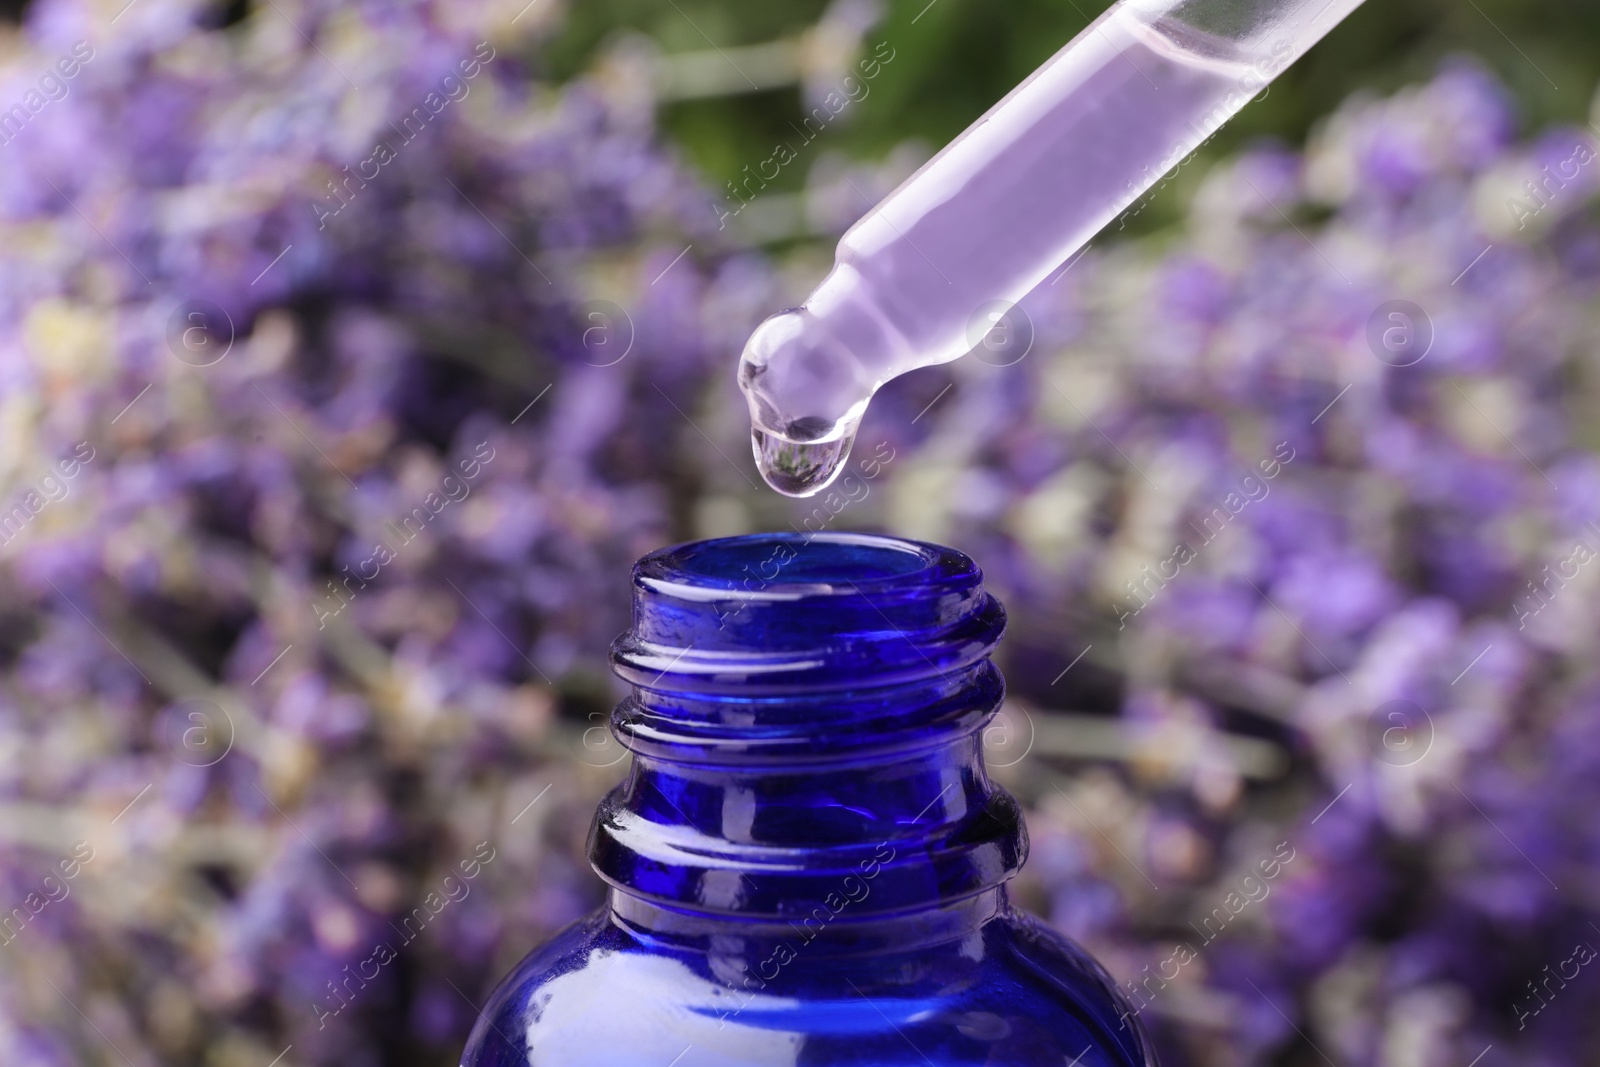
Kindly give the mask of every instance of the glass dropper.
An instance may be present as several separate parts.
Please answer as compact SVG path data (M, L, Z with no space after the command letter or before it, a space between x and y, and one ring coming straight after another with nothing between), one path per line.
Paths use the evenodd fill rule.
M738 378L750 408L755 459L768 485L789 496L810 496L829 484L843 466L870 398L884 383L912 369L950 362L976 347L999 316L1052 273L1350 13L1363 0L1120 0L854 225L838 244L834 267L801 307L775 314L754 331L742 354Z

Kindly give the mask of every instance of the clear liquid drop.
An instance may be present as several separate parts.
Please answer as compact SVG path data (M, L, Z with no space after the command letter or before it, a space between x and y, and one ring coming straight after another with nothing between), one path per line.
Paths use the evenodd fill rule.
M770 487L781 494L796 498L810 497L830 485L843 469L857 434L853 428L828 440L798 441L752 427L752 448L757 466L763 478Z

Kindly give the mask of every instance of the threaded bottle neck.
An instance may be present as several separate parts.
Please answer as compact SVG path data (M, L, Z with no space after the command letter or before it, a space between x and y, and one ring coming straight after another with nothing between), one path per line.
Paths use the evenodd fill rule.
M956 905L996 890L1021 864L1027 845L1015 801L989 781L982 762L981 731L1003 698L1003 682L988 658L1004 627L1004 611L982 588L981 573L968 557L936 546L874 536L772 534L697 543L649 555L634 568L634 627L613 649L615 671L634 688L613 714L612 730L635 757L629 776L601 805L591 837L591 861L636 915L721 915L768 922L829 915L845 922Z

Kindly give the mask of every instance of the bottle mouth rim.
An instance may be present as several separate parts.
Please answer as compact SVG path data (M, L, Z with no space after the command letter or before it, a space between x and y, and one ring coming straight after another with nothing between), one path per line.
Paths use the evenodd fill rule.
M689 542L649 553L635 565L634 582L656 594L691 601L733 599L749 601L790 601L808 597L858 596L865 592L884 592L897 586L924 588L942 572L951 579L977 579L981 575L975 563L963 553L933 544L874 534L833 532L806 533L772 532Z
M939 545L872 534L784 532L747 535L678 545L647 555L634 567L634 625L612 645L612 667L623 680L648 691L740 695L897 684L965 669L991 652L1004 628L1004 610L984 591L982 571L969 556Z

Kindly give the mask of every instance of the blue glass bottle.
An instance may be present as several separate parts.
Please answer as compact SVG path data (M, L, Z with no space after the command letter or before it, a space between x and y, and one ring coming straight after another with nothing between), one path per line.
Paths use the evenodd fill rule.
M613 667L634 691L614 712L612 730L634 755L628 778L601 803L589 840L592 865L610 887L608 904L527 956L494 992L468 1042L463 1067L777 1067L1003 1065L1010 1067L1132 1067L1155 1062L1135 1017L1100 967L1072 942L1009 906L1004 886L1024 861L1027 840L1017 803L985 775L980 736L1003 696L1003 679L988 658L1004 629L1004 614L969 557L939 546L873 536L771 534L700 542L648 555L634 567L634 628L613 646Z

